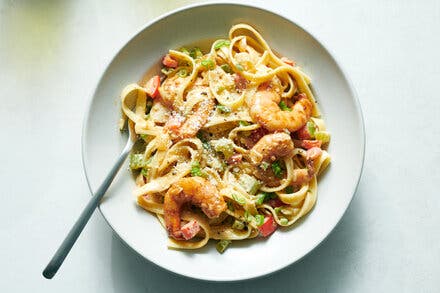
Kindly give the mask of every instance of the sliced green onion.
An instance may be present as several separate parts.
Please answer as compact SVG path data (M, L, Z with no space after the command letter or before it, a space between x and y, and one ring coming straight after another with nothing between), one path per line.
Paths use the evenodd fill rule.
M181 77L186 77L188 74L187 70L184 68L183 68L179 70L177 74Z
M190 55L190 52L187 48L183 47L179 49L181 50L180 51L185 54L188 55Z
M146 162L144 159L144 154L131 154L130 156L130 160L129 165L130 169L134 170L139 169L146 167Z
M201 61L201 65L207 69L210 70L215 68L215 62L210 59L206 59Z
M240 230L244 229L245 226L243 222L238 220L235 220L233 224L232 223L232 228L235 229Z
M281 167L281 165L279 161L276 161L271 165L272 169L273 172L277 178L281 178L282 176L283 171Z
M284 101L281 101L279 104L280 109L284 111L292 111L292 109L287 106Z
M232 69L231 68L228 64L224 64L220 66L222 70L223 69L226 73L232 73Z
M166 75L172 74L171 73L175 70L172 68L165 67L161 69L161 72Z
M315 134L315 139L319 140L323 143L328 143L330 140L330 134L328 132L324 131L315 131L314 136Z
M216 109L217 108L221 113L230 113L231 111L232 110L228 107L223 105L217 105Z
M148 175L148 169L144 168L143 168L140 173L145 177L149 176Z
M239 125L242 126L246 126L250 125L250 123L246 121L242 120L240 122L239 120Z
M242 205L244 205L246 201L245 200L244 198L236 194L232 194L233 199L239 204Z
M247 221L249 223L253 221L254 219L254 217L246 210L244 214L245 221Z
M285 192L291 194L289 193L293 193L294 189L293 190L293 186L288 186L285 188Z
M257 198L255 202L258 206L259 205L263 204L265 198L265 194L263 193L260 194L259 195L258 193Z
M237 69L237 70L242 71L244 70L243 66L240 64L239 63L235 64L235 65Z
M281 212L282 207L278 207L274 208L274 211L277 213Z
M230 41L228 40L218 40L214 46L214 49L217 50L224 46L228 46L230 45Z
M200 48L196 47L191 49L189 54L193 59L197 59L202 57L203 55L202 50L201 52Z
M316 126L315 123L311 120L309 120L306 124L307 129L312 139L313 138L315 137Z
M191 175L193 176L206 177L206 174L201 170L200 165L198 161L194 161L191 167Z
M287 220L289 219L283 218L280 219L280 224L283 225L287 225L289 221Z
M265 171L267 170L267 168L271 165L267 162L263 161L260 165L259 167Z
M140 137L144 140L146 140L147 136L146 134L140 134Z
M276 197L276 194L272 192L264 192L257 195L257 199L255 203L258 205L260 205L267 201Z
M260 214L258 214L254 216L257 226L259 226L263 225L264 221L264 216Z
M216 245L216 249L218 252L222 254L227 248L231 242L230 240L220 240Z

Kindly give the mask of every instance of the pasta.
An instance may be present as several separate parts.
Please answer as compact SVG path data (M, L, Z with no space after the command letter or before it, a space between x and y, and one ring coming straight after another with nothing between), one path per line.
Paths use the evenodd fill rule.
M330 162L330 157L326 149L331 139L310 88L311 79L292 61L284 57L279 58L255 29L247 24L236 24L229 30L229 38L214 41L208 53L203 54L199 48L170 50L163 60L162 79L158 74L146 82L126 86L121 95L123 118L121 122L121 130L126 119L133 121L135 131L139 136L137 147L130 157L130 167L136 176L136 187L134 191L139 206L156 215L169 234L169 247L179 249L196 249L204 246L211 239L219 240L216 248L222 253L231 241L253 238L261 235L266 238L279 227L288 227L311 211L317 199L317 178Z

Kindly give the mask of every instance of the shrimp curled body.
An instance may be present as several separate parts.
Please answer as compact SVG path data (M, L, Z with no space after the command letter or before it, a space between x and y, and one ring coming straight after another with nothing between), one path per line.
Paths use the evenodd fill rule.
M287 156L292 153L294 149L294 145L290 136L287 133L282 132L276 133L268 134L262 137L252 148L249 155L251 159L254 164L258 164L264 161L275 161L278 157L282 157Z
M249 113L251 117L269 131L280 131L286 129L292 132L296 131L306 124L311 115L313 105L312 104L305 94L299 94L296 101L290 111L282 111L278 105L280 103L281 99L280 95L273 91L267 90L260 90L253 96L249 98L248 105L250 109Z
M181 218L180 218L182 206L187 203L200 207L205 214L210 218L217 218L224 210L225 212L227 206L223 198L219 193L216 187L207 180L201 177L190 177L188 178L182 178L171 186L165 195L164 200L164 216L166 228L170 236L178 240L183 240L181 228Z

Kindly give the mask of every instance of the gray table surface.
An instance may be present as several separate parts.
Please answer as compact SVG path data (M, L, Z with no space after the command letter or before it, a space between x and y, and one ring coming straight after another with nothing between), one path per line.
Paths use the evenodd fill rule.
M276 274L247 282L219 284L192 280L169 273L144 260L122 244L98 213L94 215L57 276L51 281L43 279L41 271L87 201L90 193L82 170L80 149L82 120L88 99L109 59L131 34L152 18L170 10L195 1L155 1L137 0L115 1L6 1L0 1L0 99L1 142L0 180L1 184L0 243L0 292L179 292L201 290L208 292L265 292L275 290L282 292L440 292L440 195L435 188L440 183L440 125L440 1L434 1L327 1L253 1L259 5L284 14L311 30L336 55L350 76L358 92L366 123L367 139L365 167L359 187L351 206L335 230L322 245L301 261Z

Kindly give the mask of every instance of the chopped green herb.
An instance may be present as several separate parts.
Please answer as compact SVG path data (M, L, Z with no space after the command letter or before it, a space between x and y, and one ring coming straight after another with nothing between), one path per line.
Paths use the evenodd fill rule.
M277 213L281 212L282 207L278 207L274 208L274 211Z
M293 193L294 189L293 190L293 186L288 186L285 188L285 192L291 194L289 193Z
M246 126L250 125L250 123L246 121L242 120L240 122L239 120L239 125L242 126Z
M201 170L200 165L198 161L194 161L191 167L191 175L193 176L206 177L206 174Z
M233 224L232 223L232 228L235 229L240 230L244 229L245 226L243 222L238 220L235 220Z
M281 178L282 176L283 171L281 167L281 165L279 161L274 161L276 162L272 163L271 168L272 166L272 170L274 174L277 178Z
M315 123L311 120L309 120L306 124L307 129L312 139L313 138L315 137L316 126Z
M235 64L235 65L237 69L237 70L242 71L244 70L243 66L240 64L239 63Z
M230 240L220 240L216 245L216 249L218 252L222 254L227 248L231 242Z
M196 47L191 49L189 54L193 59L197 59L202 57L203 55L202 50L201 52L200 48Z
M232 194L233 199L239 204L242 205L244 205L246 201L245 200L244 198L236 194Z
M256 221L257 226L259 226L263 225L264 221L264 216L260 214L255 215L254 217Z
M181 77L186 77L188 74L187 70L184 68L183 68L179 70L177 74Z
M228 40L218 40L214 46L214 49L217 50L224 46L228 46L230 45L230 41Z
M287 225L289 221L287 220L289 219L283 218L280 219L280 224L283 225Z
M267 162L263 161L260 165L260 168L264 170L264 171L268 170L266 169L271 165Z
M231 68L228 64L224 64L220 66L222 70L223 69L226 73L232 73L232 69Z
M316 139L322 141L322 143L328 143L330 140L330 134L328 132L324 131L315 131L315 133L314 134Z
M140 134L140 137L144 140L146 140L147 136L146 134Z
M292 111L292 109L287 106L284 101L281 101L279 104L280 109L284 111Z
M144 177L147 177L148 175L148 169L144 168L142 168L141 173Z
M201 65L207 69L209 69L210 70L215 68L215 62L210 59L206 59L201 61Z
M217 109L222 113L230 113L231 111L232 110L228 107L223 105L217 105Z

